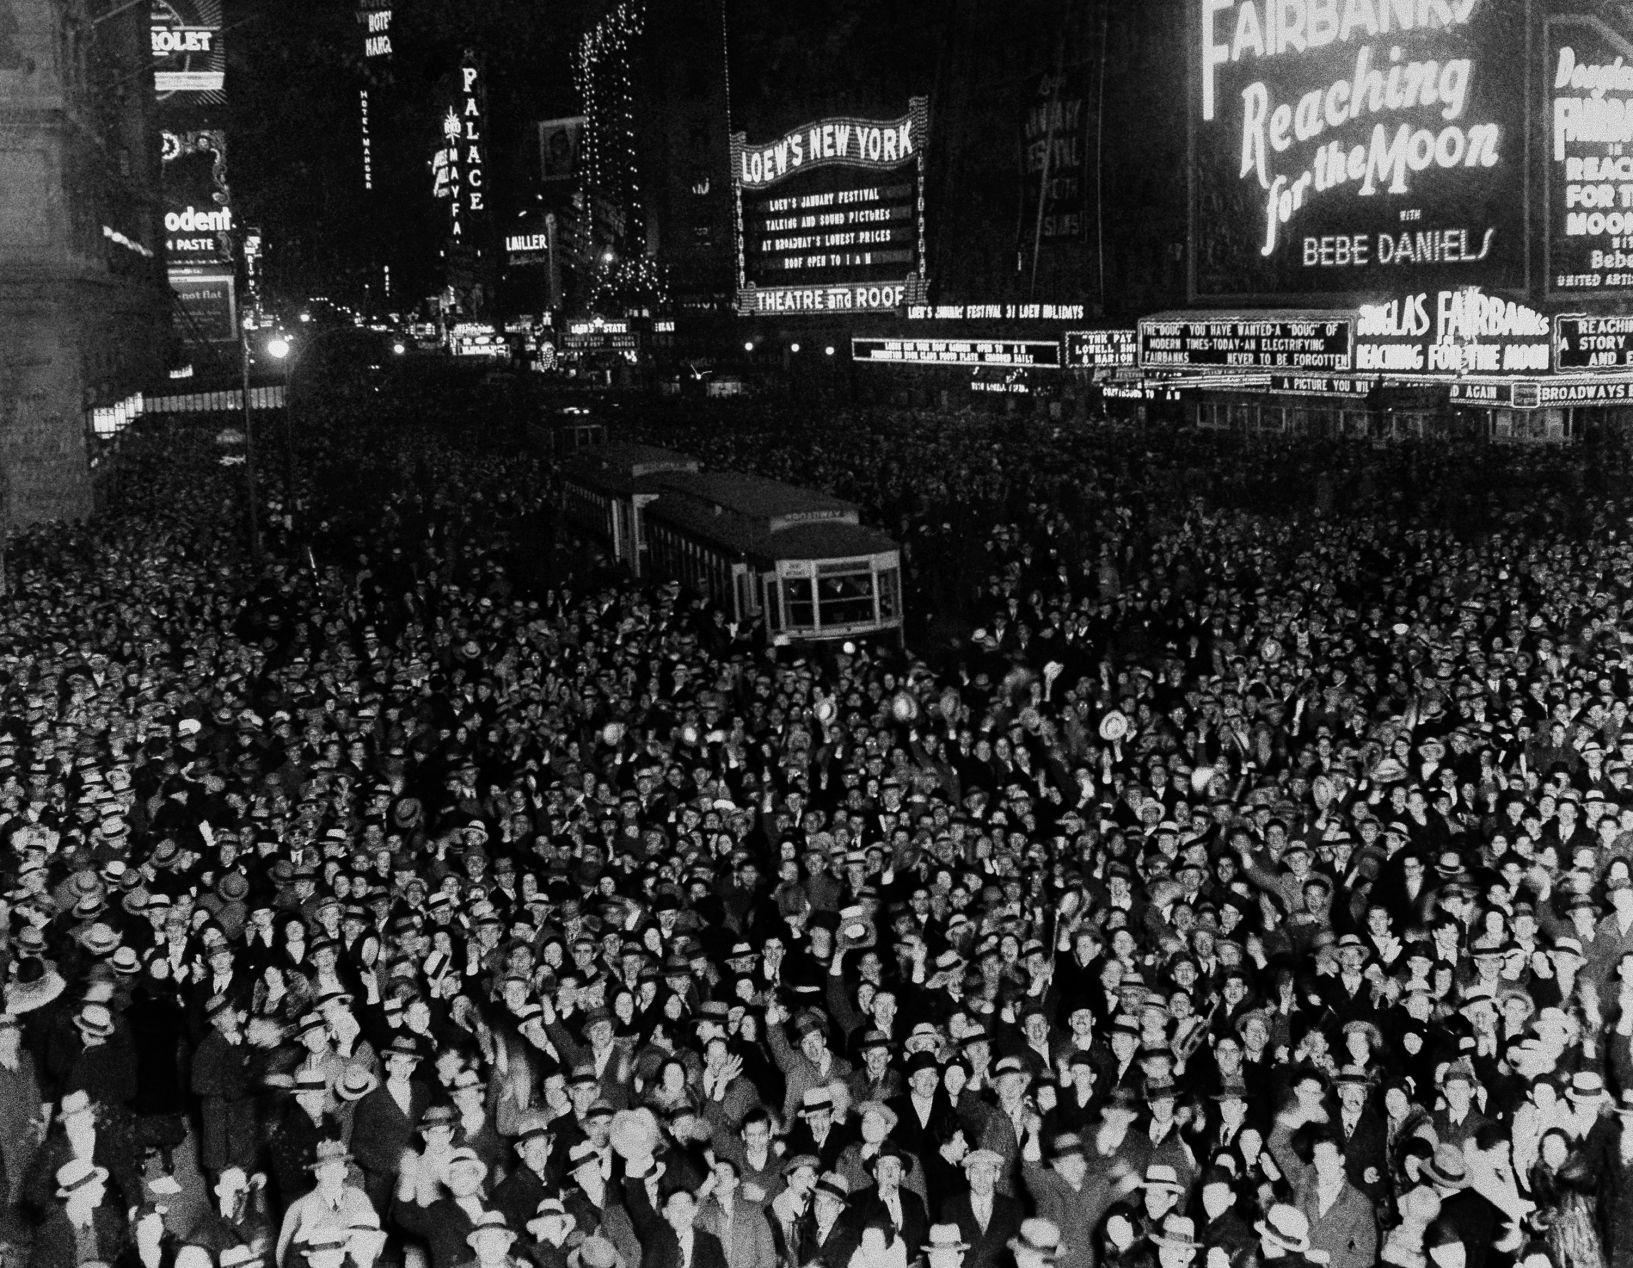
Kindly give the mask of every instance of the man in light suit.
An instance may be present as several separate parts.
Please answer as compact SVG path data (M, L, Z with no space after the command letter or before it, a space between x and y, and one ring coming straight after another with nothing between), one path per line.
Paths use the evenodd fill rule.
M762 1207L741 1196L738 1166L732 1159L716 1156L712 1171L714 1182L712 1192L700 1205L697 1219L698 1227L715 1236L722 1246L728 1268L776 1268L777 1258L773 1233Z
M1297 1126L1298 1109L1281 1115L1266 1145L1294 1188L1293 1204L1308 1219L1311 1247L1326 1253L1324 1261L1332 1268L1373 1268L1379 1235L1373 1204L1351 1182L1346 1171L1346 1158L1336 1133L1325 1123ZM1305 1164L1291 1137L1296 1125L1308 1147L1310 1162Z
M317 1147L312 1165L315 1188L288 1206L279 1235L275 1257L276 1263L282 1267L298 1261L291 1253L291 1247L298 1243L310 1241L320 1234L335 1234L344 1238L354 1226L370 1223L379 1225L379 1215L363 1190L348 1183L351 1156L339 1141L322 1141Z

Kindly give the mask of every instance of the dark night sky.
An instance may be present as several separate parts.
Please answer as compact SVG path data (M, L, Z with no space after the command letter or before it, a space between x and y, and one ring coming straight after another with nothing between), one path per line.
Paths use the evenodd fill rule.
M437 289L441 215L430 196L429 156L436 142L440 83L450 83L464 48L474 49L487 65L489 187L496 212L512 218L523 201L532 206L536 165L534 121L581 111L570 75L573 48L586 23L608 0L480 0L397 0L391 27L394 55L371 95L375 194L366 198L361 184L357 90L365 68L354 0L228 0L230 170L240 221L266 230L268 283L294 299L326 286L353 295L366 263L390 263L399 304ZM1133 0L1104 0L1089 6L1067 0L888 0L724 0L730 31L732 128L760 138L829 113L893 118L914 93L931 96L933 144L969 150L951 160L933 152L931 217L973 207L977 219L945 239L953 259L986 249L984 292L1005 284L1005 268L1013 275L1018 150L1016 124L1030 84L1065 53L1088 76L1102 9L1113 14L1111 70L1142 82L1169 35L1155 13ZM1150 183L1148 173L1179 171L1183 155L1162 153L1183 135L1177 112L1172 124L1127 137L1131 181ZM1151 100L1138 103L1144 119L1177 102L1153 79ZM1061 288L1083 272L1083 260L1062 255ZM1140 211L1141 236L1162 245ZM938 169L957 187L935 186ZM1107 145L1115 163L1120 131ZM649 0L655 9L684 0Z

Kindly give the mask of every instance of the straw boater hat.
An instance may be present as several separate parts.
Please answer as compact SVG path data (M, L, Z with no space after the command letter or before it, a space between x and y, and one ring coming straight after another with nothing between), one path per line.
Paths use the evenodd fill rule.
M65 1199L72 1193L96 1181L106 1182L110 1173L106 1168L96 1165L89 1160L75 1157L58 1168L55 1174L57 1184L56 1197Z
M1298 1208L1286 1204L1278 1203L1271 1206L1264 1220L1256 1222L1254 1227L1261 1237L1272 1242L1290 1254L1304 1254L1311 1249L1308 1218Z
M1060 1229L1052 1221L1040 1218L1027 1218L1022 1221L1018 1235L1008 1241L1009 1250L1016 1253L1031 1253L1052 1262L1059 1257L1063 1250Z
M926 1251L964 1252L970 1249L969 1244L962 1241L959 1226L954 1223L932 1225L929 1230L928 1240L922 1248Z

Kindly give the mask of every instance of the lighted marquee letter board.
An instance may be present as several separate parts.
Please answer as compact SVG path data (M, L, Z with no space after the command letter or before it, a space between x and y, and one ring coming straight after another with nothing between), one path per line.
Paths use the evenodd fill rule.
M893 121L830 117L796 128L769 142L750 145L744 132L730 138L740 315L890 311L925 298L924 197L928 99L912 98L907 115Z
M1192 293L1198 297L1254 299L1482 286L1490 290L1526 287L1526 114L1523 88L1529 56L1529 0L1188 0L1192 26L1190 94Z

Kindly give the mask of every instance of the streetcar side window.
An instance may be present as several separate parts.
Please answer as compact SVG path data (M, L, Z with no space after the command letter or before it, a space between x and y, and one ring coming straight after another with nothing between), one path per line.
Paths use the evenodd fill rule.
M884 622L899 620L901 615L900 588L900 573L898 567L880 568L878 573L879 605L879 621Z

